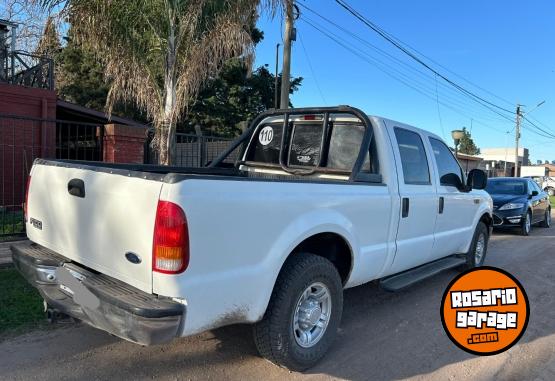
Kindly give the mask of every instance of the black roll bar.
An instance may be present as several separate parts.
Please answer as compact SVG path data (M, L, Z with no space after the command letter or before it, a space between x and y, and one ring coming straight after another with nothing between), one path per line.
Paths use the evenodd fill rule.
M212 168L217 166L221 163L236 149L243 143L251 138L259 124L265 119L269 117L284 116L284 130L282 135L282 139L280 153L280 164L284 167L281 155L283 155L283 147L285 143L285 136L288 125L290 115L325 114L325 122L327 126L329 114L350 114L358 118L363 124L365 128L365 133L361 143L360 150L352 170L349 180L355 181L362 167L374 135L372 123L366 114L358 108L343 105L334 107L313 107L285 109L270 109L260 114L255 118L247 129L235 140L231 143L229 147L220 154L216 159L212 161L208 167ZM310 174L315 171L307 171L306 174ZM243 155L245 146L240 154ZM302 170L301 172L295 174L303 174Z

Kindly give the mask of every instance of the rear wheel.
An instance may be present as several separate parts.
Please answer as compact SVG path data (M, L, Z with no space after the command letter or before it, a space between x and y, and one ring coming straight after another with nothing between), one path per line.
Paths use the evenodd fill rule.
M462 269L466 270L482 266L485 260L489 239L489 231L487 227L483 222L479 222L476 228L470 248L466 255L466 263Z
M521 225L520 231L521 235L526 236L527 236L530 234L531 228L531 213L532 212L528 211L525 216Z
M542 222L541 226L546 228L550 228L551 224L551 210L552 209L548 208L545 213L544 219Z
M322 257L307 253L297 253L287 260L277 279L268 308L262 320L254 325L254 339L258 350L261 355L276 364L295 371L302 371L316 364L325 354L331 345L335 336L341 320L343 300L342 285L338 271L330 261Z

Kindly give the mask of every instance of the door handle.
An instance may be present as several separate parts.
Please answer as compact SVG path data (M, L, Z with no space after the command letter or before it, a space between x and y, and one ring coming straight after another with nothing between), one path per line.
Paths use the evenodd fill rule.
M86 197L85 196L85 188L84 181L80 179L71 179L68 183L68 191L70 195L82 198Z
M409 213L409 198L403 198L402 201L402 218L404 218L408 217Z
M444 208L444 197L439 197L439 214L443 214Z

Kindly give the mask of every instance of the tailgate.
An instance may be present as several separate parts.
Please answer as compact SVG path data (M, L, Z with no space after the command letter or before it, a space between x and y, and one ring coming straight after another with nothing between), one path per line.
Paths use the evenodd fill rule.
M162 182L143 178L97 171L91 165L89 169L73 167L70 163L62 166L43 164L35 164L32 169L28 200L28 221L26 227L29 239L58 253L67 258L147 292L152 292L152 243L156 209ZM84 188L84 196L80 191L80 187Z

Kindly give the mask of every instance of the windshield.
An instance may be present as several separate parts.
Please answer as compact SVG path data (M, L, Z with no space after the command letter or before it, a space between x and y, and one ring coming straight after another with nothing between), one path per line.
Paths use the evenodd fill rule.
M489 179L486 187L486 191L491 194L519 195L523 195L526 194L526 184L524 181L516 180L497 180Z

